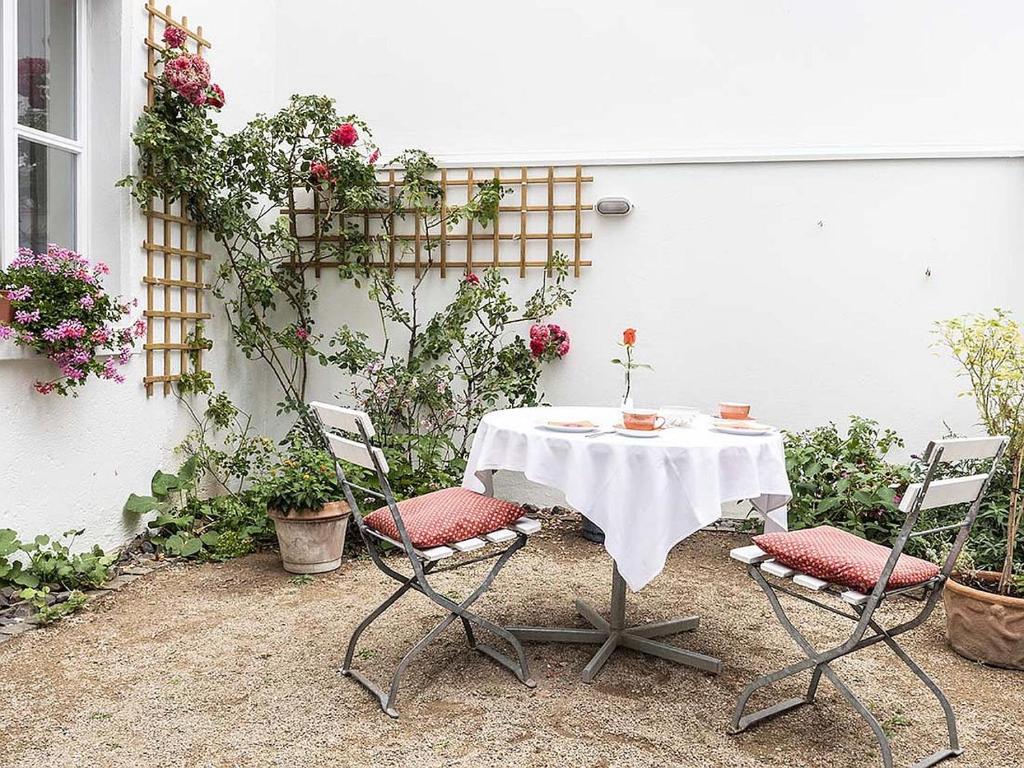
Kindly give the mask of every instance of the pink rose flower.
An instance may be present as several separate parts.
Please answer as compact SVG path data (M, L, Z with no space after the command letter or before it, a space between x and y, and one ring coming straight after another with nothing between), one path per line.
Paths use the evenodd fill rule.
M183 47L187 39L187 33L181 28L174 26L167 26L164 31L162 38L169 48L179 48Z
M310 167L310 173L314 183L330 180L331 177L329 167L324 163L320 161L312 163Z
M470 272L465 275L464 280L465 283L473 285L479 285L480 281L479 277L474 272Z
M350 123L343 123L334 129L330 135L330 141L335 144L344 147L350 147L356 143L358 139L358 134L354 126Z
M214 108L219 109L223 107L225 103L225 94L222 87L215 83L210 86L210 90L207 94L206 99L207 103Z
M170 87L191 103L200 105L206 101L206 89L210 84L210 71L208 62L197 55L186 53L182 53L165 64L164 77Z
M303 327L296 327L295 332L295 336L299 341L304 342L309 338L310 334L308 330Z
M375 149L371 154L368 159L368 165L374 165L378 161L380 157L380 153L379 149Z
M566 356L570 349L570 344L568 338L560 343L556 351L559 358Z
M530 350L531 354L534 358L538 358L542 356L545 350L545 342L536 337L530 340Z

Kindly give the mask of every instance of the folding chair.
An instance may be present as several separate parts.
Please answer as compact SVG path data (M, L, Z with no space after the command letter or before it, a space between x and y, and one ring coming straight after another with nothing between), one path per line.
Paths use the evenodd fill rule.
M340 672L356 681L377 698L384 713L396 719L399 715L396 707L401 679L412 661L458 619L461 623L469 645L508 669L529 688L535 687L522 645L508 630L472 612L469 608L488 590L499 571L541 526L539 522L522 516L522 508L458 487L397 503L387 477L388 467L384 453L370 442L375 433L368 415L359 411L316 402L309 404L320 423L324 444L334 456L336 474L371 559L382 572L400 584L391 595L363 619L352 634ZM359 638L366 629L410 590L421 593L445 612L444 618L415 643L400 661L386 692L351 666ZM477 525L500 519L508 523L444 545L417 547L403 514L423 527L444 533L444 521L456 520L455 529L463 529L458 517L465 511L467 520L475 513ZM433 589L428 577L490 560L495 560L483 581L460 603ZM366 488L348 480L338 460L375 471L380 490ZM489 631L508 642L515 653L515 661L493 647L477 641L473 627ZM384 552L394 546L403 552L411 567L411 575L398 571L385 561ZM385 505L371 515L364 515L355 498L356 492L379 500ZM500 545L498 550L446 565L440 563L456 555L484 548L490 545ZM359 436L357 441L343 435L347 433Z
M943 440L930 443L924 456L926 469L923 481L909 486L899 506L907 517L891 550L829 527L754 537L755 545L732 550L731 557L747 564L750 577L763 589L778 620L808 658L753 681L738 697L730 733L739 733L758 722L805 704L813 704L820 679L824 675L869 725L880 747L884 768L893 768L891 745L881 725L837 675L831 665L836 660L882 641L922 682L938 700L945 714L950 746L920 760L913 768L927 768L962 753L952 707L938 685L912 660L896 641L896 637L921 625L930 616L974 524L987 486L1008 442L1005 436ZM780 603L779 592L855 622L855 626L847 641L826 650L818 650L794 625ZM748 701L757 690L810 669L811 680L805 694L745 715ZM902 553L910 538L957 531L942 568ZM873 615L885 599L910 592L922 592L922 605L915 617L890 628L883 628ZM923 511L970 503L966 516L955 523L914 530ZM936 479L940 465L963 461L993 460L984 474ZM832 598L831 604L789 588L784 582L770 583L766 576L792 581L796 586Z

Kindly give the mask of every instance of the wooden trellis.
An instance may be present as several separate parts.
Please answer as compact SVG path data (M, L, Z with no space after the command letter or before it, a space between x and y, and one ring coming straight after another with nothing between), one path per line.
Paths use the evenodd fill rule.
M593 210L593 205L583 202L584 186L594 180L579 165L571 169L547 168L442 168L436 176L442 192L442 214L451 206L464 204L479 183L496 179L508 192L501 202L496 220L485 227L466 220L449 232L440 227L427 232L422 218L412 208L351 211L337 215L336 226L323 227L326 211L315 194L280 211L290 218L292 232L301 243L308 243L309 259L293 259L296 268L312 268L319 278L322 268L339 266L346 244L356 238L386 238L371 265L391 269L413 269L418 277L426 268L436 268L443 278L451 268L461 273L488 267L517 268L522 278L530 268L545 268L556 250L566 251L576 277L592 262L582 258L582 241L591 239L592 233L584 230L584 214ZM377 181L393 201L403 183L400 170L380 170Z
M212 316L203 310L203 293L210 287L204 280L204 262L212 258L203 249L203 231L188 216L187 199L172 202L153 198L146 208L147 230L143 244L147 265L144 281L147 295L145 315L147 324L146 343L146 374L144 380L147 396L153 396L156 384L162 384L164 396L170 394L172 383L190 369L190 359L197 370L202 370L202 344L197 341L198 324ZM175 26L185 31L188 38L186 46L200 56L212 45L204 38L201 25L193 31L188 25L188 18L175 19L170 4L162 12L150 1L145 5L148 15L146 82L148 89L148 105L153 106L155 93L157 54L165 49L161 37L166 26Z

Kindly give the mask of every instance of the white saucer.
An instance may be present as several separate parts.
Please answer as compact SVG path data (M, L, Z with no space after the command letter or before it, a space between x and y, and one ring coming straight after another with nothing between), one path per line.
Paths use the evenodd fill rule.
M588 433L596 431L602 427L596 426L575 426L561 425L546 423L541 423L536 426L550 431L566 433Z
M613 428L615 432L621 435L629 437L648 438L657 437L664 429L648 430L634 430L615 426Z
M774 432L775 428L765 425L759 425L756 427L740 428L716 425L712 425L710 429L721 433L735 435L762 436Z

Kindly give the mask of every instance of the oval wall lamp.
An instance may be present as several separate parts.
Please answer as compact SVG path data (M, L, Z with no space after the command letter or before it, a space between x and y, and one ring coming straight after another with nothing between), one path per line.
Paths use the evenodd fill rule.
M624 216L629 214L633 208L631 202L627 199L623 197L605 197L598 200L595 205L595 209L599 214L607 216Z

